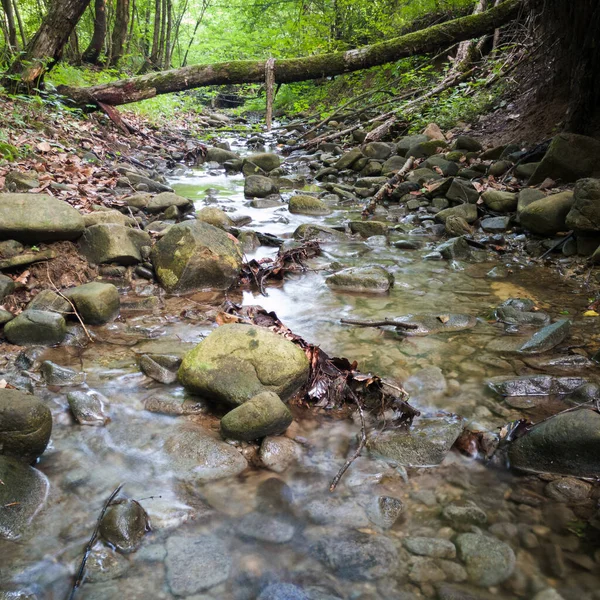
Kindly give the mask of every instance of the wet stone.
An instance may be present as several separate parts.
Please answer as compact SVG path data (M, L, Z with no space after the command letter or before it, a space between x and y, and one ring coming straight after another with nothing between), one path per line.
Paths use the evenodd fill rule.
M299 445L291 439L283 436L268 436L262 441L259 452L259 457L263 465L268 469L277 473L282 473L291 465L296 461L300 453Z
M548 483L545 489L545 495L554 500L567 503L583 501L589 497L592 491L592 484L578 479L568 477L566 478L560 478Z
M40 368L42 374L47 385L56 386L61 386L79 384L83 379L83 374L69 368L57 364L51 361L44 361Z
M372 523L384 529L389 529L400 519L404 511L404 504L400 499L388 496L380 496L375 498L370 502L366 506L367 515Z
M141 355L139 361L140 369L149 377L163 384L170 384L177 381L177 371L181 363L181 357L170 355L151 354Z
M410 581L420 584L440 582L446 580L446 574L436 563L436 561L430 558L418 557L413 557L410 562L410 569L408 575Z
M101 522L99 532L101 537L108 543L116 548L119 552L127 553L135 551L141 543L143 537L149 529L149 524L148 517L145 511L139 503L133 500L125 500L109 507Z
M179 535L173 535L166 541L167 555L165 562L167 570L167 582L173 594L180 597L187 596L208 590L228 580L231 571L232 561L227 545L223 540L211 535L203 535L192 537L186 537Z
M66 335L66 325L64 317L59 313L35 310L26 310L6 324L4 328L4 333L9 342L16 345L52 345L57 344L63 341Z
M562 319L554 323L543 328L537 332L526 342L519 348L519 353L541 353L550 350L565 340L570 331L571 321L567 319Z
M286 583L269 584L260 594L256 600L312 600L313 596L308 595L299 587L295 585Z
M102 395L94 391L90 390L86 392L80 391L75 391L67 393L67 398L71 412L77 423L82 425L99 426L103 426L107 423L109 419L106 413L106 399Z
M307 502L304 508L309 519L316 524L345 526L358 528L367 526L369 521L364 510L357 501L351 498L326 497L314 499Z
M240 535L268 543L280 544L288 542L294 537L295 531L295 527L287 520L275 517L259 512L255 512L244 515L237 525L237 530Z
M466 240L462 237L456 237L448 240L439 245L436 249L445 259L468 260L471 256L471 249Z
M388 235L388 228L387 224L379 221L351 221L349 224L350 231L354 234L359 234L361 237L366 238L378 235Z
M124 557L110 548L97 545L89 555L86 564L85 576L86 582L92 583L106 581L118 578L126 573L130 565L128 560Z
M495 392L503 396L530 396L565 395L574 391L587 382L582 377L570 376L561 377L546 375L527 375L515 378L501 376L490 379L487 385Z
M458 527L469 525L475 525L480 526L487 523L487 516L485 512L473 503L467 504L469 505L461 506L452 504L445 507L442 514L453 526Z
M448 540L438 538L416 537L408 537L403 540L404 547L413 554L435 558L441 558L452 559L456 557L456 549L453 543Z
M469 579L473 583L482 587L488 587L498 585L510 577L514 571L516 560L513 550L506 544L495 538L473 533L465 533L456 537L456 544L460 558L465 564Z
M362 267L353 267L342 270L326 278L326 284L331 288L338 291L382 293L388 292L393 285L394 281L394 277L385 268L375 265Z

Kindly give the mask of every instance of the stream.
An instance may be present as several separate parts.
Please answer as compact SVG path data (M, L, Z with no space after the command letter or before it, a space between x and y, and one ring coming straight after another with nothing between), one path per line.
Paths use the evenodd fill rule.
M346 237L345 241L322 245L322 255L309 261L307 271L266 287L266 296L250 290L167 297L148 281L122 282L122 312L118 321L95 329L100 340L82 347L74 343L42 350L27 350L21 358L20 371L30 372L37 394L52 407L54 426L51 444L36 466L49 480L46 503L24 535L16 540L0 540L0 599L67 600L77 568L105 500L118 484L148 512L151 527L137 552L120 554L97 541L89 558L87 577L75 597L93 600L186 598L190 600L409 600L415 598L530 598L599 599L598 547L580 532L594 510L595 502L568 503L547 495L548 478L514 473L498 460L487 464L452 450L440 466L426 468L403 467L363 451L333 494L328 491L330 481L355 448L360 429L358 419L339 420L326 413L294 407L295 421L287 435L297 440L298 460L280 473L254 467L237 476L211 481L184 480L164 451L166 433L191 421L218 432L218 422L202 399L189 397L179 384L160 385L139 372L138 358L146 352L183 355L214 328L214 317L224 299L273 311L288 328L331 355L357 361L360 369L403 384L422 416L461 415L471 430L493 431L519 418L537 421L568 407L556 398L500 399L486 387L491 377L550 372L514 354L532 332L513 333L493 318L494 308L510 297L529 298L555 319L567 311L574 322L569 342L573 348L600 335L596 321L579 318L588 302L585 291L550 270L511 253L471 262L426 259L437 239L408 231L393 231L389 239ZM253 219L245 228L289 239L299 224L311 223L335 226L360 217L362 205L338 203L326 218L290 214L286 206L251 208L243 193L243 175L226 175L223 169L203 166L182 170L169 181L177 193L194 200L197 207L217 206L234 216L243 214ZM480 588L468 587L465 566L449 541L458 532L487 531L513 548L517 563L514 574L500 585L483 581ZM474 329L407 338L392 329L343 325L339 319L380 319L408 314L444 314L462 313L478 318ZM395 276L395 285L387 294L362 294L334 291L324 282L333 262L347 267L380 264ZM110 420L104 428L74 425L65 395L72 390L96 391L106 399ZM79 371L82 379L75 385L45 385L34 373L45 359ZM177 416L147 409L149 405L186 408ZM260 246L247 259L276 255L277 248ZM14 355L0 358L0 367L7 372L16 370ZM392 244L402 240L422 243L419 249L401 250ZM249 153L242 138L229 139L232 150ZM242 443L240 450L256 464L256 447ZM292 158L284 163L301 175L306 166ZM507 556L487 554L500 571ZM507 275L498 279L488 273L502 263ZM464 509L457 517L445 509L450 505Z

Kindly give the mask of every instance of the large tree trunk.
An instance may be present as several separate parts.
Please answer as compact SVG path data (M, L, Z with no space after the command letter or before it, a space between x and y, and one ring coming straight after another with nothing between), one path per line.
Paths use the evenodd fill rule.
M515 18L521 5L521 0L507 0L497 7L481 14L467 16L383 42L347 51L300 58L278 60L275 65L275 83L287 83L309 80L356 71L398 60L402 58L418 54L429 53L451 44L483 35ZM248 61L227 62L210 65L197 65L145 75L87 88L60 87L58 91L81 106L98 102L110 105L120 105L154 97L158 95L211 85L256 83L265 81L265 61Z
M103 49L107 29L106 0L95 0L94 11L95 11L93 35L89 44L82 56L83 62L97 65Z
M112 51L110 65L117 65L123 55L129 27L129 0L117 0L116 5L114 25L112 35Z
M64 47L81 16L91 0L56 0L51 4L48 12L36 34L29 42L23 54L14 61L4 76L3 85L10 90L20 90L29 91L42 85L44 74L60 59Z

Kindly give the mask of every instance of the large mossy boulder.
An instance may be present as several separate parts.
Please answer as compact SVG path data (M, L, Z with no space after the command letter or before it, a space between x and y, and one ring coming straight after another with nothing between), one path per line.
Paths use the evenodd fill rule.
M566 218L566 226L570 229L580 232L586 232L595 233L600 232L600 179L587 178L577 181L573 191L574 202Z
M600 462L597 458L600 454L600 415L593 409L581 408L577 410L560 413L533 426L530 430L510 444L508 453L511 466L519 470L583 477L600 477Z
M168 292L177 293L212 289L223 290L229 288L238 278L242 264L242 259L239 243L225 232L209 224L198 221L189 221L172 226L153 248L151 258L159 282Z
M483 193L481 197L486 206L493 211L503 213L510 212L516 210L518 201L517 194L509 192L491 189L489 189Z
M600 177L600 140L586 136L569 133L562 133L554 137L544 157L529 180L529 185L537 185L541 183L547 178L564 182L574 182L580 178L591 177Z
M0 197L0 239L10 239L28 243L34 243L76 239L81 236L85 228L84 218L78 211L62 200L42 194L2 193Z
M568 229L566 219L573 205L574 201L573 193L569 191L551 195L539 200L533 202L524 208L520 213L519 218L521 225L533 233L545 236L550 236Z
M63 341L66 335L66 323L64 317L60 314L55 312L36 310L26 310L7 323L4 328L4 333L9 342L16 345L53 345L58 344Z
M6 456L0 456L0 497L0 538L11 540L17 539L30 528L32 520L44 505L48 496L49 484L48 480L43 473L14 458ZM4 598L13 597L9 592Z
M274 153L269 153L265 152L251 155L244 159L244 163L251 163L259 167L263 171L268 173L269 172L280 167L281 163L280 157Z
M228 438L246 441L250 441L273 435L283 433L293 421L293 417L289 409L274 392L265 391L258 394L226 414L221 420L221 432L224 438Z
M149 234L141 230L114 223L95 225L87 228L80 242L81 251L92 264L116 263L126 265L132 265L142 261L140 250L143 246L150 246L152 242Z
M27 462L32 462L40 456L45 450L49 441L52 429L52 416L47 406L35 396L11 389L0 389L0 454L16 457Z
M321 200L312 196L302 195L295 195L290 198L289 205L289 210L292 214L315 215L329 215L333 211Z
M215 330L195 348L185 355L178 374L180 382L191 392L230 406L237 406L242 404L263 391L272 391L285 401L301 388L307 379L309 371L309 362L304 352L289 340L265 328L243 324L226 324Z
M71 300L84 323L95 325L107 323L116 317L120 308L120 300L117 288L112 284L96 282L91 282L65 291L64 295Z

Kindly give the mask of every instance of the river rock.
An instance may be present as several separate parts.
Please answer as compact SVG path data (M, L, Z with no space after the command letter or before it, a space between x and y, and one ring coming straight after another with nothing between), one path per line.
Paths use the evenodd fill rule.
M99 393L92 390L86 391L72 391L67 394L67 400L72 414L77 423L81 425L96 426L104 426L109 420L106 411L106 398Z
M159 282L170 293L182 293L198 290L216 289L220 290L229 288L237 279L242 265L242 258L238 242L222 230L200 221L189 221L172 226L153 248L151 258Z
M508 325L518 325L516 326L527 325L544 326L548 325L550 318L548 314L542 311L528 311L518 310L512 306L506 306L502 305L497 308L495 312L497 320Z
M249 202L249 206L253 208L259 209L272 208L283 206L283 202L276 198L254 198Z
M85 568L85 577L86 583L103 582L119 578L126 573L130 566L129 561L123 556L114 550L103 545L97 545L90 553L87 560Z
M456 548L453 543L446 539L425 537L407 537L403 539L404 547L413 554L430 557L452 559L456 557Z
M97 210L90 213L84 214L83 216L86 228L97 224L114 223L126 226L136 226L136 221L130 217L127 216L117 210Z
M567 227L578 232L586 232L595 233L600 231L600 179L586 178L576 182L573 193L574 201L570 211L567 216L566 221Z
M390 529L402 515L405 508L403 502L398 498L387 496L377 496L365 506L367 515L371 522L382 529Z
M227 544L221 538L211 535L197 535L188 537L181 535L173 535L166 542L167 553L165 564L167 571L167 581L173 595L186 597L207 590L224 582L229 578L232 564L232 559Z
M468 152L479 152L483 150L481 143L476 139L469 136L461 135L456 138L454 145L454 148L467 151Z
M238 533L245 537L265 542L279 544L288 542L293 538L295 531L295 526L290 523L288 519L279 518L259 512L253 512L244 516L237 525L237 529Z
M403 329L399 330L403 336L423 336L446 332L452 332L470 329L476 326L477 322L476 317L464 314L448 313L442 313L438 314L411 314L395 317L394 320L399 322L412 324L418 326L413 329Z
M312 600L315 596L309 596L299 587L295 585L286 583L276 583L272 584L263 589L257 599L258 600ZM328 598L323 598L323 600L328 600Z
M145 246L151 246L152 242L149 234L141 230L113 223L95 225L87 228L80 242L81 251L91 263L97 264L110 263L117 263L123 265L135 264L143 260L140 249Z
M251 155L244 159L244 162L249 162L257 166L265 172L269 172L280 167L281 163L280 157L274 153L259 153Z
M371 142L363 146L362 151L365 156L372 159L381 160L385 160L391 155L395 148L391 145L384 142Z
M0 389L0 454L16 457L28 462L32 462L44 452L49 441L52 429L52 417L50 411L46 405L34 396L17 390L7 389Z
M140 357L139 362L140 368L145 374L160 383L167 384L175 383L177 380L177 372L181 364L182 360L179 356L155 354L145 354Z
M310 545L311 553L328 568L333 570L340 578L356 581L365 581L379 579L398 570L398 552L393 542L388 538L381 536L371 535L357 531L341 529L326 529L321 532L314 532L316 539Z
M65 291L64 295L71 300L84 323L98 325L106 323L114 319L118 314L120 307L120 300L117 288L112 284L96 282L91 282Z
M238 475L247 468L248 464L246 460L238 450L232 446L214 438L208 431L198 425L186 424L173 430L165 441L164 448L169 458L169 462L176 475L186 481L205 482Z
M13 293L16 287L13 279L5 275L0 274L0 302L7 296Z
M518 193L517 212L517 219L519 219L522 211L528 206L534 202L542 199L547 196L540 190L533 188L524 188Z
M409 148L419 143L427 141L431 139L426 135L422 134L416 134L414 135L404 136L396 140L397 153L401 156L406 156Z
M79 238L85 230L85 224L82 215L67 203L51 196L42 194L1 193L0 198L0 239L10 239L28 243L50 242L64 240L73 240Z
M504 213L516 210L518 202L517 194L509 192L502 191L491 189L489 189L483 193L481 197L487 207L491 209L492 211Z
M0 487L0 534L0 538L11 540L16 539L29 530L31 523L35 516L45 504L49 488L49 483L46 477L39 471L12 457L6 456L0 456L0 479L3 483Z
M466 180L457 177L451 180L451 184L445 193L445 197L452 202L465 203L475 205L479 198L479 193L472 183Z
M290 198L289 203L289 211L293 214L316 215L326 215L331 214L332 211L327 204L315 197L303 195L295 195Z
M145 207L146 210L151 213L160 213L172 207L182 210L186 210L192 206L192 202L187 198L178 195L172 192L163 192L156 195L149 200Z
M558 179L565 183L573 182L580 178L600 176L600 140L590 137L568 133L562 133L554 137L543 159L529 180L529 185L537 185L541 183L547 178Z
M464 237L454 237L444 242L437 247L435 251L439 252L444 259L455 260L467 260L472 256L471 252L471 248ZM450 216L446 221L446 225L450 219Z
M261 444L259 452L259 457L263 465L268 469L277 473L282 473L297 460L300 454L300 450L298 444L290 438L283 436L277 436L273 437L269 436L264 438Z
M504 217L494 217L483 219L480 224L483 231L487 233L502 233L506 231L509 227L510 221L510 216Z
M576 410L560 413L535 425L526 433L512 442L509 447L509 459L513 467L524 471L544 472L581 477L596 477L600 475L600 465L597 458L600 451L600 414L587 408L581 408Z
M466 533L457 535L456 544L460 558L465 564L470 581L476 585L483 587L489 587L498 585L510 577L515 569L516 560L513 550L505 543L495 538L473 533Z
M466 220L466 222L470 224L475 222L478 217L478 213L476 204L465 203L458 206L452 207L442 210L435 215L435 218L438 222L445 223L449 216L457 216Z
M28 192L40 186L38 175L35 171L22 172L15 169L8 172L5 177L5 186L7 190L18 192Z
M216 147L212 147L207 150L205 158L205 162L215 162L221 165L228 161L235 160L239 159L239 155L234 152L229 150Z
M224 211L216 207L205 207L195 213L197 220L211 225L220 229L226 230L233 226L233 221Z
M562 319L541 329L537 332L526 342L519 348L519 353L541 353L550 350L562 342L567 336L570 330L571 325L571 321L567 319Z
M50 386L67 386L81 383L84 379L84 374L72 369L57 364L48 360L41 363L40 372L42 373L45 383Z
M318 240L327 243L338 242L345 239L344 233L335 229L322 225L305 223L301 225L294 231L293 236L294 240Z
M568 191L548 196L542 199L533 202L527 206L520 212L519 219L522 225L533 233L546 236L550 236L562 231L568 230L566 222L566 218L572 208L574 201L573 193Z
M445 418L421 418L407 431L386 431L372 437L368 443L368 447L371 452L404 466L427 467L440 464L456 440L463 430L463 421L460 417L449 416Z
M519 377L507 377L501 376L490 379L487 385L497 393L503 396L556 395L564 395L569 394L585 384L586 380L580 377L573 376L565 377L557 377L550 375L528 375Z
M394 276L382 267L375 265L369 266L347 268L327 277L325 281L330 288L339 291L381 293L387 293L393 285L394 281Z
M449 521L455 529L459 529L468 526L481 526L487 523L487 514L473 502L470 502L464 505L451 504L445 507L443 511L443 517Z
M558 502L569 503L580 502L586 500L592 492L593 487L590 483L571 477L562 477L548 483L545 488L545 495Z
M4 329L4 333L9 342L16 345L52 345L57 344L63 341L66 335L66 325L64 317L59 313L35 310L26 310L5 325Z
M191 392L229 405L238 406L263 391L273 391L284 400L289 399L307 380L309 369L309 364L305 354L299 347L283 337L265 328L242 324L226 324L216 329L195 348L185 356L179 371L179 381Z
M356 499L349 497L335 497L330 495L328 496L318 497L303 503L303 509L310 520L314 523L323 525L327 524L355 528L365 527L369 525L369 520L365 511Z
M439 152L445 148L448 144L443 140L432 140L428 139L427 141L420 142L413 145L407 150L406 154L407 158L411 156L417 159L429 157Z
M245 179L244 190L244 195L249 198L255 198L253 197L263 198L275 194L276 194L280 191L273 180L267 177L260 175L250 175Z
M336 169L341 171L342 170L350 168L353 164L363 156L363 154L360 148L354 148L340 157L333 166Z
M251 441L271 435L276 435L284 432L293 420L292 414L276 393L266 391L258 394L226 414L221 420L221 433L224 438L228 438L246 441Z
M104 540L121 552L126 553L135 551L141 543L143 537L150 527L146 512L139 503L133 500L128 499L119 502L110 506L106 512L100 524L99 533Z
M369 220L371 221L351 221L349 224L350 231L354 234L358 234L364 238L368 238L372 236L383 235L388 235L388 228L387 224L379 221Z

